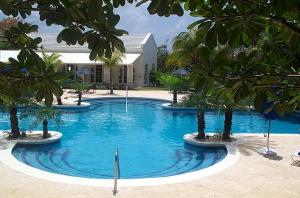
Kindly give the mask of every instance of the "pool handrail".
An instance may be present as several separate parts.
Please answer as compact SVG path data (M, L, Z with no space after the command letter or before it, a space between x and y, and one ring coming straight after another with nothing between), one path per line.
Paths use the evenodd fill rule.
M120 177L119 159L119 155L118 148L117 148L115 153L114 166L114 184L113 195L116 195L117 191L118 193L117 188L117 181Z

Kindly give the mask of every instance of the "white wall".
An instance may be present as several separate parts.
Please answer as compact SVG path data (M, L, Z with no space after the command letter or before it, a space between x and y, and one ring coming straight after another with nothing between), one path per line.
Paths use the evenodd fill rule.
M137 60L132 64L133 68L131 69L135 68L135 84L132 85L135 87L139 87L144 86L144 78L143 74L144 76L143 61L143 54L140 56L139 56Z
M143 73L144 74L145 70L145 65L148 64L148 76L150 73L151 70L156 70L157 68L157 46L155 42L154 38L152 34L148 34L145 40L145 42L142 48L143 50L143 63L142 67ZM144 81L144 75L143 76L143 83L145 86ZM148 84L146 85L149 85L149 76L148 77Z

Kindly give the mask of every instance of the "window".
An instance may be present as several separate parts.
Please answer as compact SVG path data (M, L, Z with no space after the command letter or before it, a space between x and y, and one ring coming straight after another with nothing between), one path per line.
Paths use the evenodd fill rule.
M136 71L134 67L133 69L133 84L135 84L136 80Z
M119 82L121 85L122 82L122 78L123 72L122 65L119 70Z
M119 83L122 84L124 83L125 85L127 82L127 65L123 65L125 66L121 66L119 70Z
M98 83L102 83L103 79L103 70L102 65L96 65L96 76L95 74L96 78L96 82Z
M148 64L145 65L144 78L144 84L148 84Z
M91 71L91 72L90 79L91 77L91 82L94 82L94 68L92 66Z
M124 70L124 74L123 83L127 83L127 65L124 65L123 70Z

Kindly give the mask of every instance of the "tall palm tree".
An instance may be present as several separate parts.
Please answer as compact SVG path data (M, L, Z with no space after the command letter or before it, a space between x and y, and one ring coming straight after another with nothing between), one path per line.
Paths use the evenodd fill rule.
M46 67L52 66L55 72L59 72L57 71L62 67L64 63L60 60L61 55L60 55L56 53L52 53L51 55L46 55L48 54L43 53L43 59L45 63ZM59 105L63 105L62 104L61 96L56 96L57 100L57 104ZM58 82L61 84L64 82Z
M122 58L124 57L124 54L119 51L117 51L112 54L111 58L108 58L104 56L95 58L95 61L101 61L104 65L105 67L109 68L110 72L110 80L109 84L110 90L110 94L113 94L113 71L112 71L114 67L118 65L118 64L122 62Z
M209 60L207 56L208 53L204 49L206 49L199 39L196 34L198 32L194 29L188 32L184 32L180 33L176 38L175 36L174 42L172 47L173 51L168 58L168 64L175 64L181 66L191 66L193 70L198 70L203 73L204 72L209 71L210 67ZM199 97L197 120L198 120L198 139L205 139L205 135L204 131L205 127L205 120L204 116L205 106L203 102L205 98L207 92L207 88L210 84L205 82L207 82L209 78L202 78L202 80L192 78L192 80L196 86ZM204 71L203 68L207 68ZM196 77L197 75L192 74Z
M194 30L192 30L188 32L183 32L179 34L179 35L175 37L172 48L172 52L169 56L167 60L168 64L175 64L179 66L184 66L188 65L192 66L198 63L199 63L200 57L200 49L202 46L199 41L199 38L197 38L196 33L198 33Z

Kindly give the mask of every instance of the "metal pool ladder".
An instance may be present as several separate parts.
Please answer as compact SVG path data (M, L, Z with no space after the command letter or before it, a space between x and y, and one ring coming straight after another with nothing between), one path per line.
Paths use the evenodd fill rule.
M113 195L115 196L118 191L117 190L117 181L120 177L119 159L119 155L118 148L117 148L115 153L114 166L114 184Z

